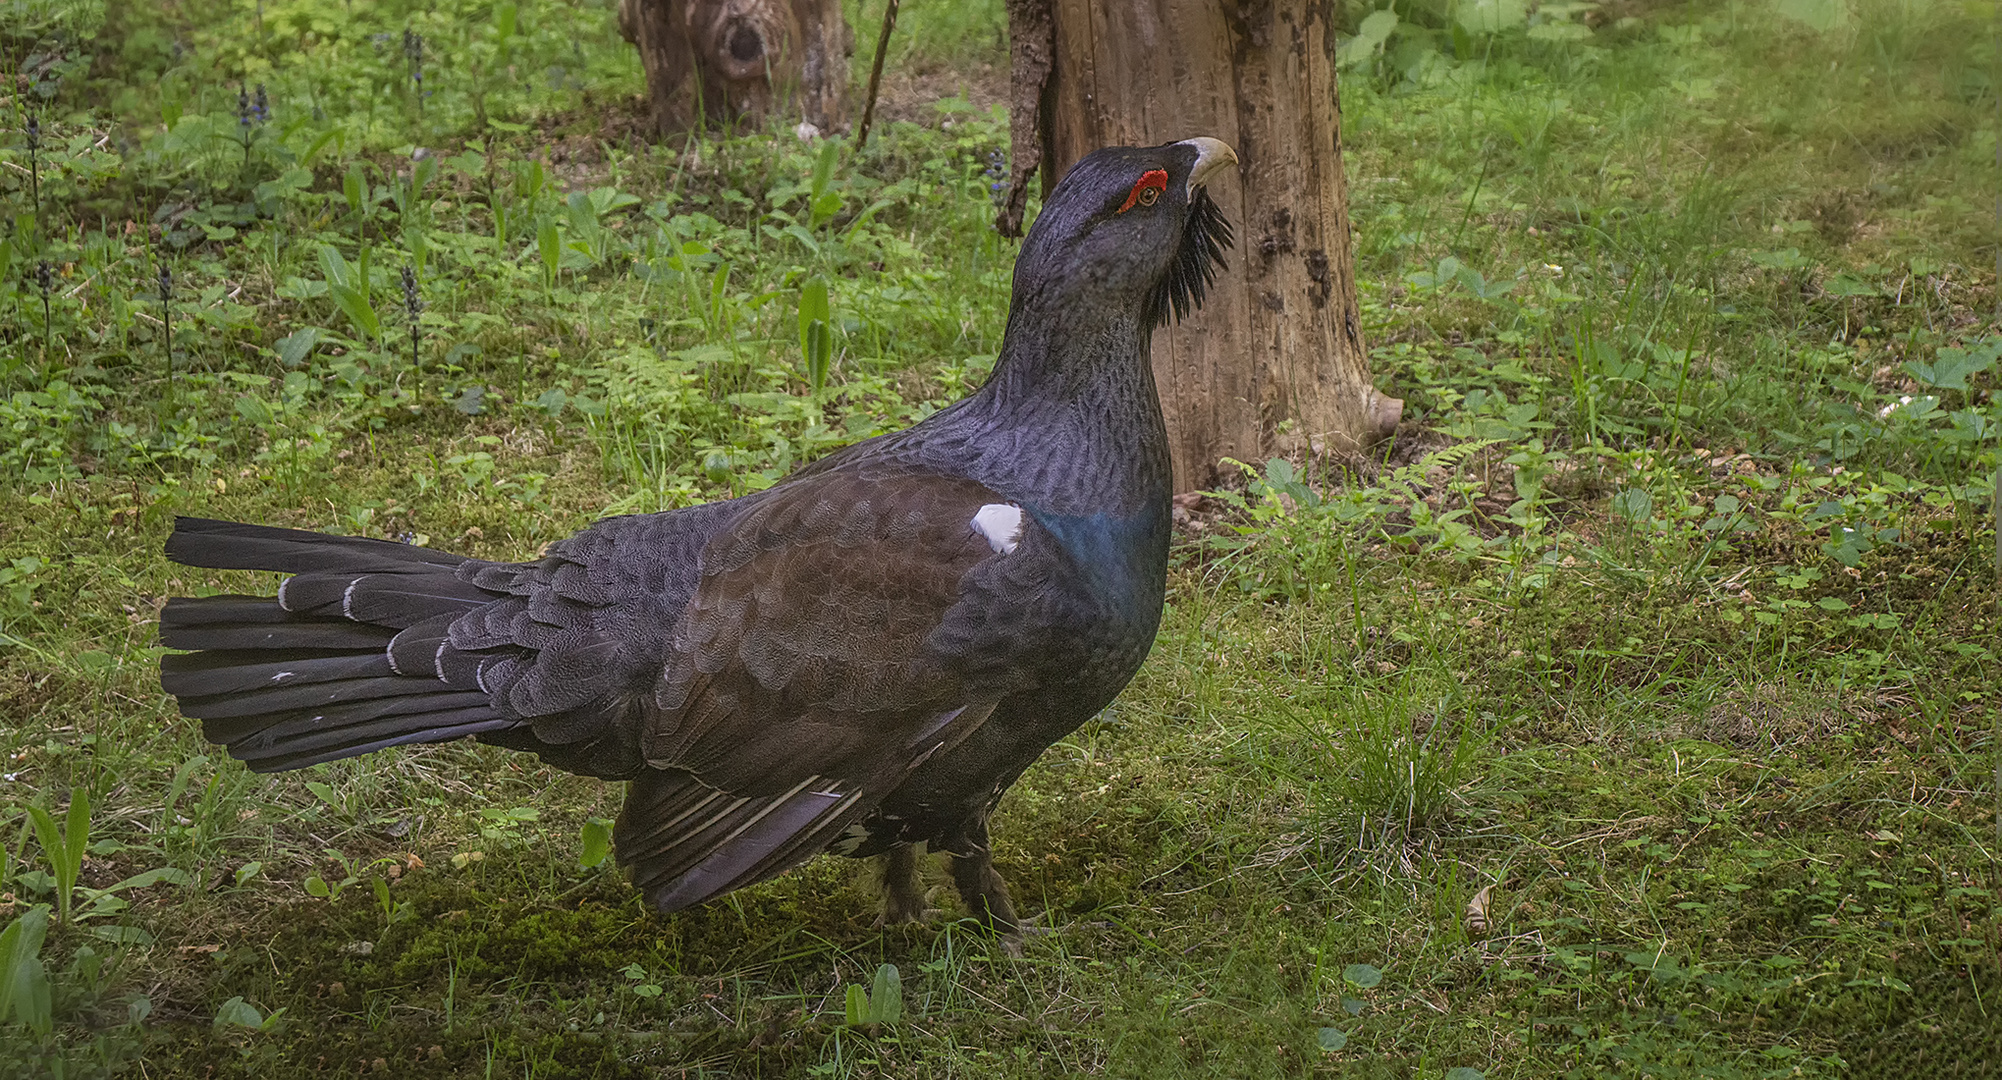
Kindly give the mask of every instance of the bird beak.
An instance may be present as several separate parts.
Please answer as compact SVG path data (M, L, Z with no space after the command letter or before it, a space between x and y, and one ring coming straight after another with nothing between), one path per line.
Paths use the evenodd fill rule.
M1220 140L1208 137L1198 137L1182 141L1179 145L1193 146L1198 152L1198 158L1189 176L1187 194L1191 196L1196 188L1203 185L1210 174L1223 167L1237 165L1239 160L1233 149Z

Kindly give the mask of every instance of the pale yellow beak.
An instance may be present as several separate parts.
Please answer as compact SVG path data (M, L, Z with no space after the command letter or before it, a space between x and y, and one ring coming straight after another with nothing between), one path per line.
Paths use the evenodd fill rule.
M1208 137L1198 137L1180 141L1177 145L1189 145L1198 151L1198 158L1189 176L1187 194L1192 196L1195 189L1205 183L1210 174L1221 168L1238 164L1239 160L1233 149L1220 140Z

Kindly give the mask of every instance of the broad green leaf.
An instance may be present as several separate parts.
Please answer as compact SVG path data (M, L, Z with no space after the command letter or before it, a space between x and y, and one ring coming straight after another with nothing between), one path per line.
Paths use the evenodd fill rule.
M1400 21L1393 10L1386 8L1372 13L1363 19L1359 26L1355 40L1367 42L1373 46L1381 44L1388 39Z
M827 283L824 277L815 276L802 285L798 313L798 319L803 367L810 386L817 391L824 386L832 352L831 317Z
M828 192L837 160L840 146L840 140L829 139L825 141L815 163L810 189L810 203L817 203L822 196Z
M113 884L101 891L108 893L129 889L148 887L155 884L166 883L184 886L191 884L192 879L186 872L174 867L162 867L146 871Z
M1457 20L1469 33L1495 33L1522 25L1527 17L1527 0L1464 0L1457 8Z
M380 340L382 329L380 320L366 294L354 287L334 283L329 281L329 293L336 305L347 317L358 333L367 338Z
M265 1021L263 1014L240 996L233 996L220 1007L213 1022L214 1031L221 1033L231 1028L243 1028L255 1031L261 1029Z
M87 793L81 788L72 789L65 827L58 826L53 815L41 807L29 806L26 811L55 885L58 915L66 923L70 918L71 895L80 873L83 854L88 844L89 801Z
M1653 499L1650 493L1643 489L1635 488L1626 488L1615 494L1611 502L1611 509L1614 514L1633 522L1643 522L1649 520L1652 510Z
M538 251L544 269L545 284L553 286L560 268L562 251L560 234L556 222L549 218L545 218L538 223L537 238Z
M438 159L434 156L428 154L418 160L413 167L411 184L412 202L419 205L423 191L437 175L439 170Z
M330 244L320 244L318 251L319 260L325 278L330 286L354 286L358 283L353 265L348 262L337 248Z
M277 418L269 406L261 399L252 395L243 395L238 398L235 404L236 412L251 423L261 426L271 425Z
M1353 68L1376 55L1399 24L1398 16L1389 7L1366 16L1359 25L1357 35L1342 43L1338 48L1337 61L1338 67L1345 69Z
M639 204L641 200L635 196L621 192L611 187L599 187L590 192L588 198L595 216L602 217L607 214Z
M1339 1029L1332 1027L1320 1027L1317 1033L1317 1043L1322 1050L1328 1052L1335 1052L1344 1048L1348 1040L1346 1033Z
M874 978L869 1006L873 1021L879 1023L899 1023L903 1017L903 1003L899 969L893 964L885 963L880 966Z
M599 818L586 819L581 829L581 852L578 864L584 868L596 867L604 862L611 850L611 830L609 821Z
M1990 370L2002 354L2002 337L1991 337L1968 349L1945 347L1938 349L1933 362L1913 361L1902 364L1905 371L1922 384L1939 389L1967 389L1967 379Z
M839 212L845 201L838 192L830 191L814 199L810 205L811 225L816 228L825 223Z
M73 921L80 924L86 920L116 915L128 909L131 905L108 890L97 890L79 887L79 891L90 901L88 908L73 913L72 917Z
M269 200L282 200L290 197L310 186L314 175L309 169L295 168L287 171L278 178L258 183L253 192L254 197L261 203L265 203Z
M820 244L806 228L797 224L785 226L783 233L797 240L811 253L817 256L820 250Z
M150 933L139 927L121 925L93 926L90 933L100 939L118 944L144 947L152 945L155 939Z
M368 187L361 162L352 162L343 177L342 190L344 199L352 213L362 214L368 202Z
M1349 965L1344 969L1343 978L1352 985L1366 989L1376 986L1382 981L1383 975L1380 969L1370 965L1357 963Z
M84 855L87 850L90 827L90 802L88 792L84 787L72 788L65 827L66 857L72 866L80 868Z
M47 1035L53 1023L51 990L44 965L39 954L46 936L50 913L48 905L35 905L11 922L0 934L0 1025L16 1018L38 1034Z

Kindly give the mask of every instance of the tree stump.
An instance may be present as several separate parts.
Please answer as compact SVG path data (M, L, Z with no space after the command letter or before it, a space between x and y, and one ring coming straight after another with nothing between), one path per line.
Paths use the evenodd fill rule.
M1224 456L1259 465L1267 455L1355 451L1392 433L1403 405L1373 389L1359 320L1334 64L1337 41L1326 4L1307 0L1139 0L1115 5L1089 0L1009 0L1014 63L1012 136L1018 183L1039 163L1045 193L1073 162L1103 145L1151 145L1206 134L1234 146L1242 169L1216 176L1208 187L1237 228L1238 243L1204 308L1173 332L1156 334L1152 362L1172 441L1177 492L1211 485Z
M820 132L829 133L845 127L848 60L855 46L838 0L620 0L618 15L621 33L640 50L654 123L661 135L685 130L705 124L756 123L775 113L795 113Z

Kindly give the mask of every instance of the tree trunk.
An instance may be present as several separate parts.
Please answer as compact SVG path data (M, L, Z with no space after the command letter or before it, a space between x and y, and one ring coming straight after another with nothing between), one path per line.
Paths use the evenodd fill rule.
M1259 465L1268 455L1354 451L1390 435L1401 415L1402 403L1373 389L1359 323L1334 63L1337 36L1328 22L1330 5L1310 0L1010 0L1011 34L1016 34L1013 108L1040 117L1040 145L1024 145L1022 125L1013 129L1018 176L1040 158L1045 193L1077 159L1104 145L1150 145L1201 135L1221 138L1238 152L1242 169L1211 180L1210 192L1238 229L1236 249L1204 308L1173 332L1156 334L1153 362L1173 445L1176 490L1210 486L1224 456Z
M618 15L621 33L640 50L655 126L664 135L707 123L758 122L775 113L798 113L821 134L845 127L848 60L853 51L853 36L843 18L840 0L620 0Z

